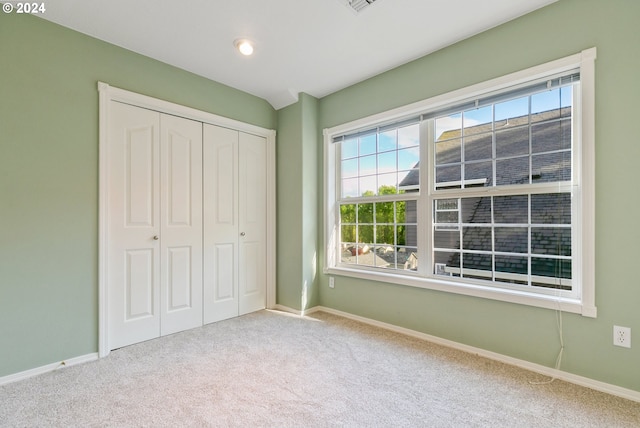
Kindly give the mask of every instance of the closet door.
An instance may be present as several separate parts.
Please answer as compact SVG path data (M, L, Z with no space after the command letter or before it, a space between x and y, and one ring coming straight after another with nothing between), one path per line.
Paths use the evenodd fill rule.
M204 322L208 323L233 317L266 308L266 138L205 124L203 148L204 182Z
M238 271L239 267L238 242L239 233L238 218L238 146L239 132L230 129L204 124L203 156L204 248L204 324L238 316Z
M110 349L114 349L156 337L160 334L160 177L159 160L160 118L158 113L111 101L109 132L108 165L109 176L108 181L109 214L108 225L109 242L108 256L109 334Z
M160 261L161 267L160 279L161 283L161 335L170 334L202 325L202 235L203 231L202 220L202 123L178 117L162 114L160 123L161 135L160 153L161 225L159 238L161 249Z
M112 101L109 133L108 166L109 170L108 189L109 207L108 240L109 345L113 349L202 325L202 127L200 123Z

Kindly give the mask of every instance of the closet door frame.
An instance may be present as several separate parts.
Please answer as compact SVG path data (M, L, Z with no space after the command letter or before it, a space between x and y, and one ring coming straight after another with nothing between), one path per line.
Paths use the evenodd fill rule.
M115 87L103 82L98 82L99 102L99 241L98 254L99 258L98 273L99 296L98 315L99 338L98 349L99 357L106 357L110 352L109 336L108 279L109 271L108 267L109 221L110 214L108 201L109 171L108 166L110 102L116 101L159 112L218 126L224 127L266 138L267 146L266 162L267 170L267 194L266 245L267 249L266 308L274 308L276 303L276 274L275 269L276 241L275 224L276 226L275 169L275 152L276 134L275 130L260 127L151 97Z

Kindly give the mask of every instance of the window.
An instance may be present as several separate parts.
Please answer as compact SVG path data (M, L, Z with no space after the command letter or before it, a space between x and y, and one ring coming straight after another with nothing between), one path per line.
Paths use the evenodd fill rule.
M592 50L348 124L325 130L327 257L326 272L378 280L564 310L595 316L593 273L593 71L596 51Z
M417 231L415 213L415 202L417 195L414 188L403 186L403 180L410 176L419 182L419 124L417 119L390 126L377 128L366 132L343 136L337 141L340 163L340 198L339 207L340 247L340 264L355 265L398 270L415 270Z
M470 109L462 109L431 119L433 132L426 140L434 152L432 167L435 181L429 200L434 212L432 227L433 244L430 248L434 274L480 281L490 281L491 285L505 287L509 284L543 293L549 290L561 290L575 296L572 271L572 240L573 146L576 124L575 113L579 113L579 106L574 104L574 92L579 86L579 73L573 72L561 77L526 86L515 91L499 94L496 101L488 99ZM492 196L486 196L486 188L491 188Z

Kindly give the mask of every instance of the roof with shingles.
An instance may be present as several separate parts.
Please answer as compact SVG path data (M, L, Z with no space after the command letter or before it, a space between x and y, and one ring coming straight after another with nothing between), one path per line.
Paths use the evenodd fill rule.
M493 162L496 162L495 180L498 185L571 180L571 108L565 108L514 118L499 122L483 124L463 129L448 130L442 133L436 142L436 178L439 183L461 181L463 156L465 179L485 179L485 186L493 186ZM528 274L528 200L518 206L517 197L493 196L493 233L492 228L492 197L462 198L459 214L464 225L462 231L434 230L434 247L445 249L460 249L460 238L465 250L493 251L511 254L495 257L495 270L501 272ZM531 254L571 256L571 228L551 227L545 225L571 225L570 196L559 194L532 195L531 205L532 243ZM571 277L570 262L562 262L533 256L531 260L531 275ZM491 254L464 253L462 268L492 271ZM460 267L460 253L439 252L435 261L451 267ZM418 163L400 184L400 188L419 185ZM495 153L492 145L495 137Z

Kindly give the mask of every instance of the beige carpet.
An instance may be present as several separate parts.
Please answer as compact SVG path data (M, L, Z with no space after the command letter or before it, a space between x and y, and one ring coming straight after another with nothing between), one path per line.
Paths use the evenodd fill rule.
M71 367L0 387L0 426L5 427L225 427L636 427L640 426L640 404L559 381L544 385L532 385L529 381L542 381L544 377L520 369L324 313L302 318L276 312L263 311L114 351L109 357L93 362Z

